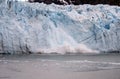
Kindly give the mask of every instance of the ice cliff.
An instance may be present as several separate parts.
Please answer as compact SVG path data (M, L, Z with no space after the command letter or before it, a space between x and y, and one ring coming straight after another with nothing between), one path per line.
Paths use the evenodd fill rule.
M11 3L4 1L6 0L0 0L0 53L9 53L13 54L30 53L58 53L62 54L69 53L96 53L103 52L116 51L120 51L120 8L119 6L99 5L78 5L80 6L68 5L64 6L62 5L58 5L52 4L48 5L41 3L16 2Z

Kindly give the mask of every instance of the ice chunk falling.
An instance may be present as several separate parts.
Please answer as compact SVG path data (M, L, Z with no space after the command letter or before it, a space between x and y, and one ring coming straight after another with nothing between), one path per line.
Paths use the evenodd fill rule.
M97 53L105 51L105 52L112 51L120 51L120 7L116 6L102 5L78 5L80 6L68 5L65 6L61 5L56 5L54 4L48 5L41 3L42 4L37 3L19 2L13 1L15 2L10 3L3 0L1 0L0 3L0 53L10 53L14 54L27 53L57 53L61 54L70 53Z

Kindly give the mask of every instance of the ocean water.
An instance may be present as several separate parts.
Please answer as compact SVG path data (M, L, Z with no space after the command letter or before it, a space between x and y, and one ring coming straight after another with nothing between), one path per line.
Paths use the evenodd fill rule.
M38 54L37 55L33 54L34 55L12 55L0 56L0 79L50 79L48 78L57 79L71 79L75 78L76 79L80 79L80 77L83 77L84 79L88 79L89 76L94 79L99 79L101 74L105 73L104 74L103 78L108 79L106 78L110 79L114 78L115 79L119 79L120 77L118 74L120 74L120 54L82 54L72 55L68 54L64 55L51 54L53 55L43 54L42 55ZM96 75L97 73L98 77L97 77L93 75ZM113 75L109 75L110 72ZM112 76L114 77L109 77Z

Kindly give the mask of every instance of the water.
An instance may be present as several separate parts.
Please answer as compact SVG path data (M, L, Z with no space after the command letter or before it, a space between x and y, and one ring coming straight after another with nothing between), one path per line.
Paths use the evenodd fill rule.
M103 79L119 79L120 77L118 74L120 74L120 54L96 54L88 55L84 54L72 55L67 54L65 55L56 55L58 54L51 55L47 55L43 54L45 55L23 55L5 56L1 56L0 59L0 79L50 79L48 78L57 79L74 79L72 78L80 79L81 77L85 79L89 79L87 78L90 77L94 79L99 79L103 76ZM99 75L102 74L104 74L103 75ZM95 76L96 75L98 76ZM110 77L111 76L113 77Z

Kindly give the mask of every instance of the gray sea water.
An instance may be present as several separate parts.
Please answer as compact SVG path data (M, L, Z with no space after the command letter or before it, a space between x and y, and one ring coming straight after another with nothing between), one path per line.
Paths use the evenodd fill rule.
M40 54L34 55L34 54L32 55L10 55L0 56L0 79L35 79L47 79L51 78L56 79L72 79L72 77L69 77L72 75L76 77L75 75L78 74L77 76L79 76L84 73L87 77L87 73L94 72L101 72L101 70L103 74L105 70L118 70L120 69L120 54L86 54L68 55L70 54L62 55L53 54L51 55L46 54L38 55ZM118 71L117 72L113 71L116 73L120 74L120 72ZM115 79L119 79L120 78L119 74L118 77ZM79 77L75 79L80 79ZM67 74L69 75L64 75ZM99 79L98 76L97 78ZM86 77L85 79L87 79ZM114 74L113 75L114 77Z

